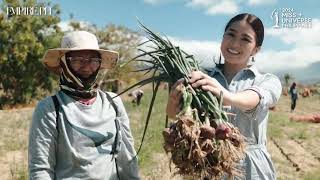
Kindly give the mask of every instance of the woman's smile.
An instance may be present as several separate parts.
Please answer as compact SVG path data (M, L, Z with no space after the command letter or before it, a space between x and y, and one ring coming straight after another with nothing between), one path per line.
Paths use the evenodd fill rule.
M234 55L238 55L241 53L239 51L229 48L227 50L230 54Z

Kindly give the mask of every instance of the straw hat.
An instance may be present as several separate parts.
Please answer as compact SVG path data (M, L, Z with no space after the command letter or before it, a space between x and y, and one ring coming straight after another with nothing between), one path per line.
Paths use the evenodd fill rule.
M101 55L102 62L101 63L101 69L110 69L114 68L117 62L119 56L117 52L109 50L100 49L98 43L96 36L91 33L84 31L73 31L75 32L71 32L64 35L61 42L61 48L50 49L46 51L42 61L45 66L51 71L52 71L57 74L60 74L61 70L60 65L60 58L70 51L87 50L93 50L98 51Z

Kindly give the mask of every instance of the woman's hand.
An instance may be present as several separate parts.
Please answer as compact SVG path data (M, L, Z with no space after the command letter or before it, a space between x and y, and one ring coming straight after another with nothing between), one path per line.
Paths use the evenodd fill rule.
M184 89L183 90L184 86L183 85L184 79L179 79L171 88L171 90L168 98L166 112L169 118L170 118L174 119L176 116L176 114L180 112L181 108L180 105L181 107L180 101L182 97Z
M233 93L224 88L217 80L205 74L200 71L195 71L191 73L191 75L190 84L195 88L201 88L206 91L211 91L216 97L220 97L220 94L222 91L223 95L223 103L224 105L233 106L238 108L242 110L250 110L256 107L260 100L258 93L252 90L247 90L235 93Z
M216 79L212 78L206 74L200 71L193 71L191 74L190 79L190 83L192 87L197 88L202 88L203 90L212 92L216 97L220 97L220 93L223 92L224 104L229 105L230 105L232 98L233 93L230 92L221 85Z

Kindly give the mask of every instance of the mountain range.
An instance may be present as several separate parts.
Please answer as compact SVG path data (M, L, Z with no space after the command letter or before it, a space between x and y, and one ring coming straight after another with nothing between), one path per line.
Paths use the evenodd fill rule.
M284 81L284 76L285 74L289 74L293 79L293 81L296 81L303 84L309 84L320 83L320 61L316 62L315 62L305 67L299 68L290 69L273 72L275 74L283 81Z

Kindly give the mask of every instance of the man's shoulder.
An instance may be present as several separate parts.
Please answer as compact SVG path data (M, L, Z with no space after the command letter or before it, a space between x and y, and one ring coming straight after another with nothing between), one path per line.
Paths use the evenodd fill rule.
M48 96L44 98L39 101L38 102L34 110L33 115L34 119L36 117L41 117L46 116L46 115L55 113L55 106L53 101L52 96Z
M38 102L36 108L37 109L41 109L53 107L54 103L53 102L53 96L57 95L55 94L48 96L44 98L39 101Z

